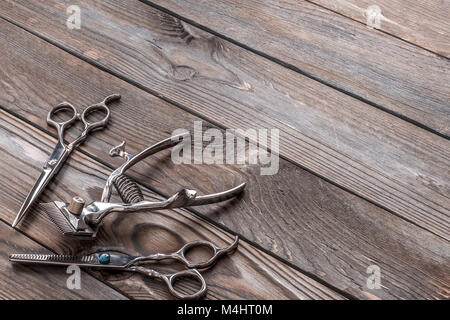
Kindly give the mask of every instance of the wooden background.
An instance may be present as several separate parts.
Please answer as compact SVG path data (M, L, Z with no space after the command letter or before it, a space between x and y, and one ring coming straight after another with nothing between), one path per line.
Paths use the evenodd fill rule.
M243 239L236 254L225 258L204 275L209 286L208 299L449 299L450 286L450 242L449 159L450 81L449 4L445 1L376 1L383 15L379 29L367 27L365 13L370 1L222 0L218 1L160 0L79 0L82 28L71 30L66 27L68 1L46 0L5 0L0 2L0 269L0 299L170 299L164 284L139 275L83 270L82 290L68 290L64 268L35 266L12 266L7 259L10 252L32 251L77 254L108 248L135 254L171 251L191 240L208 239L225 246L237 234ZM80 241L64 238L44 214L34 209L14 232L10 225L55 144L55 132L44 122L50 107L64 100L82 108L116 92L122 95L121 102L112 104L112 116L108 128L91 136L72 156L41 197L42 202L80 195L89 201L99 199L107 174L122 161L108 156L108 149L126 139L128 152L136 152L171 135L176 128L192 129L194 121L203 121L204 128L276 128L280 130L280 170L273 176L261 176L259 165L174 165L165 151L129 172L144 188L146 197L163 198L188 185L204 193L218 192L246 180L246 191L240 199L201 207L108 217L96 241ZM381 289L368 289L366 267L376 264L381 268ZM78 132L75 126L66 137L70 141Z

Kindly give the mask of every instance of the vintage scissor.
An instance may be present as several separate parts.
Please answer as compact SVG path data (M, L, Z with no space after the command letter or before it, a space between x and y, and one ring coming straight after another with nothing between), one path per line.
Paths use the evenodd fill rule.
M64 266L75 265L86 267L121 270L141 273L150 277L160 279L166 283L171 294L180 299L196 299L206 295L207 287L205 280L198 270L206 270L212 267L222 255L228 254L235 250L238 246L239 238L236 236L233 242L227 248L219 248L210 241L200 240L194 241L187 243L177 251L172 253L158 253L145 256L131 256L124 254L105 251L83 256L36 254L10 254L9 259L13 262L35 264L63 265ZM167 274L142 266L144 263L154 263L163 260L175 260L182 263L188 268L174 273ZM176 289L175 284L176 280L183 281L182 278L192 278L200 284L200 288L195 292L191 294L186 294ZM185 254L196 247L205 247L209 249L212 254L211 258L198 262L190 261Z
M183 189L165 200L155 201L146 201L139 186L132 180L124 175L125 171L149 156L160 151L190 140L185 138L190 134L179 134L161 141L147 148L135 155L125 152L125 142L111 149L110 156L119 156L125 159L124 163L110 174L106 182L100 202L96 200L85 207L85 200L78 196L73 197L69 204L61 201L56 201L48 203L41 203L40 206L57 226L64 235L75 236L87 238L95 237L102 221L107 215L113 212L119 212L124 213L144 210L148 211L195 206L214 203L226 200L236 196L245 188L245 182L231 189L214 194L204 195L197 195L197 191L190 189ZM110 202L113 184L122 198L123 203L114 203Z
M53 107L49 112L47 116L47 123L57 129L58 141L50 157L43 167L43 171L25 200L22 205L13 223L13 228L17 225L29 210L32 205L42 192L52 178L60 169L74 148L83 142L91 131L103 129L108 123L110 116L110 111L107 105L110 102L118 100L122 97L118 94L113 94L106 97L102 102L88 106L82 113L79 113L73 105L67 102L63 102ZM84 129L78 137L69 144L65 144L64 139L65 130L78 120L82 121L84 125ZM69 120L59 122L54 119L55 115L59 112L65 110L73 114ZM95 112L104 113L103 119L93 122L88 121L88 115Z

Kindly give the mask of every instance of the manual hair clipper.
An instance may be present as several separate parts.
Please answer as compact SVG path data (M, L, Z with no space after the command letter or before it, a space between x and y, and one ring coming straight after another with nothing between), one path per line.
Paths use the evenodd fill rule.
M109 213L116 212L131 212L145 210L154 210L195 206L209 204L224 201L237 195L245 188L245 182L231 189L218 193L208 195L198 196L195 190L187 189L183 189L170 197L169 199L160 201L146 201L138 185L129 178L124 175L124 172L147 157L153 154L176 145L182 141L186 134L181 134L159 142L135 155L125 152L125 142L111 149L110 156L119 156L127 160L120 167L113 171L107 180L102 195L101 201L96 201L86 206L83 199L79 197L74 197L69 205L60 201L41 204L40 205L50 218L59 228L64 235L87 237L95 237L101 222ZM124 202L125 203L109 203L113 184Z

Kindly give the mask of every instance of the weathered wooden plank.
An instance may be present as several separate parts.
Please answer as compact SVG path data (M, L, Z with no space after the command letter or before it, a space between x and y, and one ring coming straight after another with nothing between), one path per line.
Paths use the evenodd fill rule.
M441 296L441 288L447 285L443 263L448 256L448 244L395 217L371 204L336 187L284 160L280 160L280 172L274 176L261 176L258 166L173 165L166 152L146 161L147 165L136 167L133 176L167 195L186 185L206 193L223 190L244 180L248 182L243 198L230 205L207 206L194 208L208 217L223 224L289 261L335 286L359 298L377 297L384 298L431 298ZM107 156L108 149L124 140L128 140L128 150L134 153L168 136L177 128L191 129L194 121L200 119L181 110L89 65L14 27L8 28L0 24L4 34L10 34L14 50L4 49L5 54L0 66L0 105L47 129L44 119L51 106L63 100L68 100L78 106L86 105L114 92L122 93L121 103L112 106L113 114L107 130L95 133L83 146L83 150L112 165L118 165L121 161ZM383 290L367 290L366 285L367 277L366 268L373 263L379 264L383 270ZM12 212L19 208L27 190L21 190ZM32 165L38 169L47 155ZM29 175L30 184L37 176L37 172ZM65 185L57 184L50 190L57 190ZM89 196L90 200L99 195L98 191ZM20 153L34 153L27 148ZM417 270L421 270L417 279Z
M399 37L442 55L450 58L450 43L449 39L450 21L448 14L450 11L450 1L438 1L428 0L424 1L402 0L383 0L379 1L361 0L308 0L311 2L318 4L356 20ZM375 26L376 20L366 21L372 17L379 20L379 25Z
M67 1L34 1L0 2L1 14L95 64L139 84L148 91L172 101L194 113L229 128L280 128L280 153L292 161L345 188L446 239L450 239L449 198L449 176L450 142L339 92L195 28L140 2L111 0L100 3L88 0L81 1L83 27L79 30L70 30L64 27ZM437 99L423 87L421 91L426 92L431 101L441 101L437 104L443 107L442 101L447 101L448 81L443 81L449 74L446 62L436 69L432 63L425 68L440 81L438 87L444 90L443 96ZM20 44L6 32L2 34L6 53L15 57ZM25 49L21 54L45 64L50 63L36 51L29 52ZM449 108L444 108L438 119L447 120ZM435 82L421 75L424 86ZM415 46L406 56L417 58ZM429 53L421 53L422 58L428 61ZM14 74L18 70L8 70L8 75ZM54 97L61 96L56 92L49 92ZM161 126L168 126L165 120Z
M67 280L70 275L66 273L66 269L52 267L46 268L42 268L35 266L27 266L16 264L12 264L8 259L9 254L14 253L52 253L47 250L11 227L2 221L0 224L0 299L40 299L38 300L48 299L126 299L126 297L106 285L88 274L82 271L81 276L84 280L81 284L81 289L69 289L67 286ZM2 211L6 204L2 202ZM8 182L2 182L5 186Z
M171 0L167 1L156 0L142 2L155 3L181 16L192 20L240 43L302 71L335 87L372 103L372 104L426 126L444 135L449 136L450 130L448 123L450 90L450 64L448 60L408 43L366 27L359 23L306 1L289 0L280 2L271 0L229 1L205 1L200 6L196 0ZM441 35L448 40L448 33Z
M150 213L141 213L121 215L113 214L106 219L97 239L81 241L62 236L45 214L35 209L20 226L24 232L60 254L87 254L100 250L111 249L132 254L146 254L158 252L170 252L180 247L186 242L198 239L207 239L223 246L232 241L234 237L207 222L183 210L167 210ZM342 299L340 295L245 242L241 241L239 248L233 255L220 260L214 268L203 274L209 286L208 298L215 299ZM56 141L40 131L18 120L4 111L0 111L1 161L2 168L10 168L0 172L1 208L0 217L11 223L16 212L36 176ZM42 200L70 199L73 195L79 195L92 201L100 198L103 187L110 170L87 157L77 153L71 159L45 193ZM162 283L137 275L96 272L98 277L132 297L158 299L171 297ZM154 197L151 192L145 191L146 198ZM52 270L41 268L34 267L33 270ZM83 277L82 284L88 281ZM117 197L112 201L121 201ZM186 290L192 289L186 284Z

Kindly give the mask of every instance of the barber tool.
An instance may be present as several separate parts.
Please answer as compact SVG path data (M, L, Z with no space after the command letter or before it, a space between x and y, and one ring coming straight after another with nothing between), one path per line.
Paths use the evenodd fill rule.
M150 277L160 279L166 283L171 294L180 299L194 299L202 297L206 294L207 286L205 280L198 270L205 270L211 268L221 256L231 253L237 248L239 239L236 237L232 244L225 248L220 248L208 241L200 240L187 243L178 251L171 253L158 253L145 256L131 256L119 253L104 251L82 256L34 254L10 254L9 259L13 262L35 264L45 264L66 266L71 265L104 269L111 269L128 271L141 273ZM142 264L149 263L154 263L162 260L174 260L182 263L188 268L171 274L167 274L142 266ZM186 257L186 253L197 247L205 247L210 249L212 255L209 259L198 262L191 261ZM193 279L200 284L200 288L195 292L191 294L185 294L174 287L175 281L181 281L188 278Z
M106 125L110 117L110 111L106 104L113 101L119 100L121 96L118 94L114 94L105 98L102 102L88 106L82 113L79 113L73 105L67 102L63 102L57 105L50 110L47 116L47 123L57 129L58 141L56 146L50 157L44 166L43 171L25 200L13 223L13 228L21 221L33 203L39 196L51 179L60 169L74 148L82 143L91 131L103 129ZM64 131L78 120L82 121L84 125L84 129L78 137L70 143L66 145L64 142ZM69 120L59 122L54 120L55 114L64 110L73 113ZM89 114L98 113L105 113L104 118L98 121L92 122L86 120Z
M125 142L111 149L110 156L120 156L126 160L118 169L114 170L107 180L102 194L101 201L96 201L86 206L84 201L81 197L75 196L69 204L59 201L40 204L41 208L46 212L51 219L59 228L64 235L86 237L90 238L95 237L101 222L109 213L116 212L131 212L143 210L154 210L195 206L214 203L226 200L239 194L245 188L245 182L231 189L218 193L208 195L198 196L196 190L184 189L176 193L166 200L158 201L145 201L142 193L138 185L132 180L123 174L124 172L140 161L153 154L176 145L182 141L185 141L186 134L181 134L161 141L135 155L125 152ZM113 186L114 185L122 199L126 203L109 203Z

